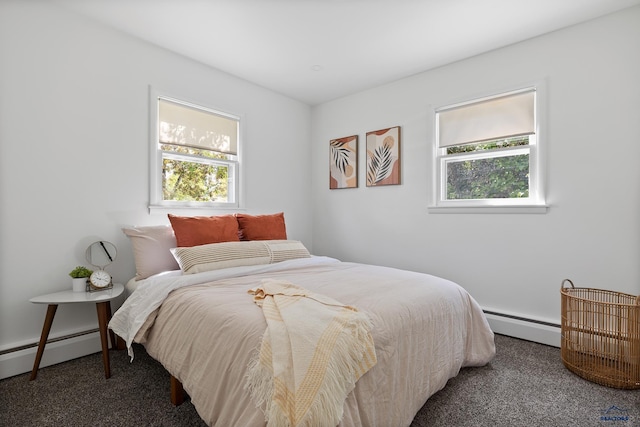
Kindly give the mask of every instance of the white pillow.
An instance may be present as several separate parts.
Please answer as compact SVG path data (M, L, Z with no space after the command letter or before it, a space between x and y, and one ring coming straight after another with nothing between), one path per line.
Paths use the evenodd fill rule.
M185 274L190 274L232 267L267 264L298 258L307 258L311 255L301 242L290 240L275 240L267 241L258 241L223 242L197 246L172 248L171 252Z
M179 270L180 268L170 250L177 245L175 236L171 225L159 225L155 226L127 227L122 229L124 233L128 236L132 244L135 264L136 268L135 280L141 280L164 271Z

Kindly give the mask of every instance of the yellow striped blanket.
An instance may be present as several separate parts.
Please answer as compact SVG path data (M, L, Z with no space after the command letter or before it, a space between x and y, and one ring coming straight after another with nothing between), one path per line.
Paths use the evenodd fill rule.
M262 309L267 325L258 355L249 367L247 385L256 404L260 407L264 407L267 426L282 427L286 426L333 427L341 421L345 398L353 389L357 380L377 363L373 340L370 332L371 326L367 316L353 307L342 304L328 297L316 294L286 281L268 279L262 281L261 285L248 291L254 296L254 300Z

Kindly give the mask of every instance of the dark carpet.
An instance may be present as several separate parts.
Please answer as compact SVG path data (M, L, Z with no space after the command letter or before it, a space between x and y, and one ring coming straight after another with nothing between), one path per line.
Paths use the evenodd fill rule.
M496 335L497 356L486 367L462 369L459 375L448 382L445 388L431 397L415 417L412 427L437 426L499 427L506 426L546 427L593 426L640 427L640 390L622 390L605 387L586 381L567 370L561 363L559 349L513 338ZM112 378L105 381L100 353L41 369L35 381L28 381L29 374L24 374L0 381L0 426L205 426L189 401L175 408L169 401L169 377L162 367L145 353L141 346L136 346L134 363L130 364L125 351L111 351Z

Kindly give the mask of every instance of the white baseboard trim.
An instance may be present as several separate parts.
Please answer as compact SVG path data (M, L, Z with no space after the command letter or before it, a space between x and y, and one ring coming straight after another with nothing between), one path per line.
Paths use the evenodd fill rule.
M510 315L503 314L493 311L484 313L492 330L496 333L540 343L556 347L560 347L561 334L559 325L553 325L547 322L540 322ZM40 368L63 362L101 351L100 337L98 332L91 333L47 344L41 361ZM0 380L31 371L34 363L37 347L31 347L25 349L0 355Z
M493 312L487 312L485 315L492 330L496 333L522 339L560 348L561 338L561 330L559 325L553 325L545 322L541 323L533 320L529 320L521 318L515 318L508 315L503 315Z
M50 343L46 345L40 365L41 368L70 360L101 351L100 337L98 332L95 332L83 335ZM32 370L37 350L37 346L24 349L0 355L0 379L2 379L29 372Z

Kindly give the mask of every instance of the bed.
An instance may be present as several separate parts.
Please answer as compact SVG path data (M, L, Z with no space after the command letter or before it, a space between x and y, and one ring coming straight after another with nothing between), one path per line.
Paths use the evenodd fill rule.
M267 324L262 311L248 292L266 280L281 280L356 308L369 318L377 363L359 378L345 398L339 426L408 426L428 398L443 387L463 367L485 365L495 356L493 334L480 307L462 287L450 281L431 275L385 267L345 262L329 257L311 255L300 242L283 239L257 241L217 242L193 246L181 253L175 250L176 242L170 241L164 246L173 246L173 261L166 257L167 264L149 270L127 284L129 295L122 307L115 313L108 326L126 342L135 364L131 343L138 342L183 386L200 416L209 426L266 426L264 405L257 405L247 386L248 369L260 348ZM147 229L124 230L134 243L137 273L143 270L136 251L150 248L136 248L136 238L149 233ZM157 227L154 231L160 231L172 239L171 229ZM269 257L254 248L266 246ZM162 239L150 239L156 249ZM178 262L178 270L168 262ZM165 272L154 272L159 268L168 268Z

